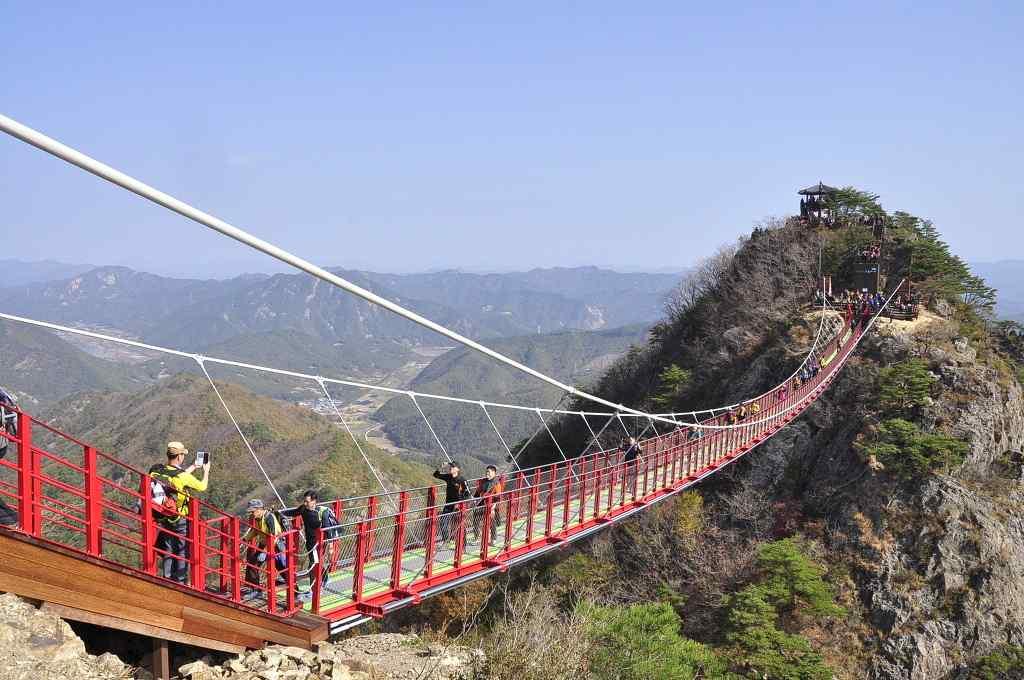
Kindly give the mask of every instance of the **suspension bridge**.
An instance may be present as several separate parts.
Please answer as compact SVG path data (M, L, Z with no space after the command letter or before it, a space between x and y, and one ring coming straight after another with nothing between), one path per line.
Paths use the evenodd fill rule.
M702 481L763 444L810 407L836 379L878 316L856 318L822 305L816 336L801 364L776 387L740 402L686 413L647 413L568 385L402 307L2 115L2 131L153 202L438 333L495 361L553 386L576 403L593 403L593 411L537 407L410 391L201 355L5 313L0 319L187 358L201 369L256 466L281 504L285 503L206 367L213 364L275 374L314 384L321 390L381 487L379 492L361 497L323 500L338 519L337 527L320 529L315 541L318 559L310 559L299 527L290 525L274 539L255 536L237 516L193 496L189 499L186 584L163 579L159 563L168 555L155 544L160 525L154 514L148 474L14 406L5 410L16 426L5 432L11 454L0 460L0 494L17 522L0 530L0 548L5 556L0 575L0 589L39 600L62 616L197 646L233 651L273 642L309 647L322 639L462 585L527 562L614 525ZM332 397L331 388L344 386L380 390L411 400L446 459L449 451L419 404L423 399L456 402L482 409L511 464L501 475L501 493L446 504L437 487L393 490L374 468ZM525 446L514 451L490 414L499 408L531 412L537 417L537 435L549 437L560 457L553 463L524 469L518 463ZM553 418L581 418L591 435L582 451L567 450L550 427ZM641 430L638 456L607 445L611 434L632 431ZM248 565L244 555L250 550L266 551L266 561Z

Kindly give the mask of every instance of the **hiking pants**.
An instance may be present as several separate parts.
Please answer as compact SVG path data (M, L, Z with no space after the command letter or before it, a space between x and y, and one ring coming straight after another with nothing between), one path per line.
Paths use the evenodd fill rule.
M190 552L187 539L188 533L188 520L184 518L173 522L159 522L155 546L159 552L157 556L161 564L160 574L165 578L183 583L188 583L188 562Z

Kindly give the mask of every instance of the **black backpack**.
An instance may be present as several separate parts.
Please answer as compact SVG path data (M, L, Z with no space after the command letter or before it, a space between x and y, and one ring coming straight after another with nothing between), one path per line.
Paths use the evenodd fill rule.
M340 532L340 527L337 519L332 509L328 506L321 505L317 507L316 511L319 519L324 539L335 538Z

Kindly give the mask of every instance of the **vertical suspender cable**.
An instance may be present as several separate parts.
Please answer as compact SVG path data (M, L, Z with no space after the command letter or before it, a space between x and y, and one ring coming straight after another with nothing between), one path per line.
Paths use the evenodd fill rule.
M323 378L318 378L317 381L320 387L335 413L354 443L365 464L369 469L381 488L385 496L390 500L390 492L386 486L381 476L372 464L357 438L350 427L327 388Z
M196 354L192 357L196 360L209 382L222 406L232 422L235 428L266 481L282 507L286 506L276 487L270 478L259 459L250 443L243 432L205 366L204 359Z
M407 393L419 412L419 413L426 424L435 441L441 449L445 457L449 463L453 462L451 457L436 433L429 420L426 416L419 404L415 394L411 391Z

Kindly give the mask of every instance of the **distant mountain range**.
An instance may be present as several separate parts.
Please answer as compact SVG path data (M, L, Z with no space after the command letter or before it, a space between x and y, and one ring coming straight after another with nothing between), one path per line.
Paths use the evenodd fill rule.
M64 280L30 283L0 288L0 308L11 312L64 323L109 327L156 342L194 350L246 334L295 329L329 343L389 339L412 344L442 344L444 339L393 314L304 274L246 275L223 281L166 278L121 267L100 267ZM659 317L662 299L678 279L668 274L622 274L592 267L484 275L455 272L403 275L337 270L337 274L475 339L567 330L594 330L651 321Z
M98 267L57 280L32 280L77 269L74 264L5 262L20 283L11 286L5 269L0 268L0 311L107 332L180 349L316 374L345 375L374 380L411 361L421 362L415 347L450 345L445 338L304 274L249 274L222 281L170 278L119 267ZM471 274L455 271L400 275L338 270L339 275L469 336L485 340L565 330L593 330L654 321L660 314L662 300L678 279L668 274L624 274L592 267L499 274ZM0 377L1 382L46 404L81 389L117 389L135 387L196 367L187 360L126 352L109 343L87 342L3 324L0 344L5 358L18 368ZM310 385L239 371L217 373L260 393L292 400L309 396Z

